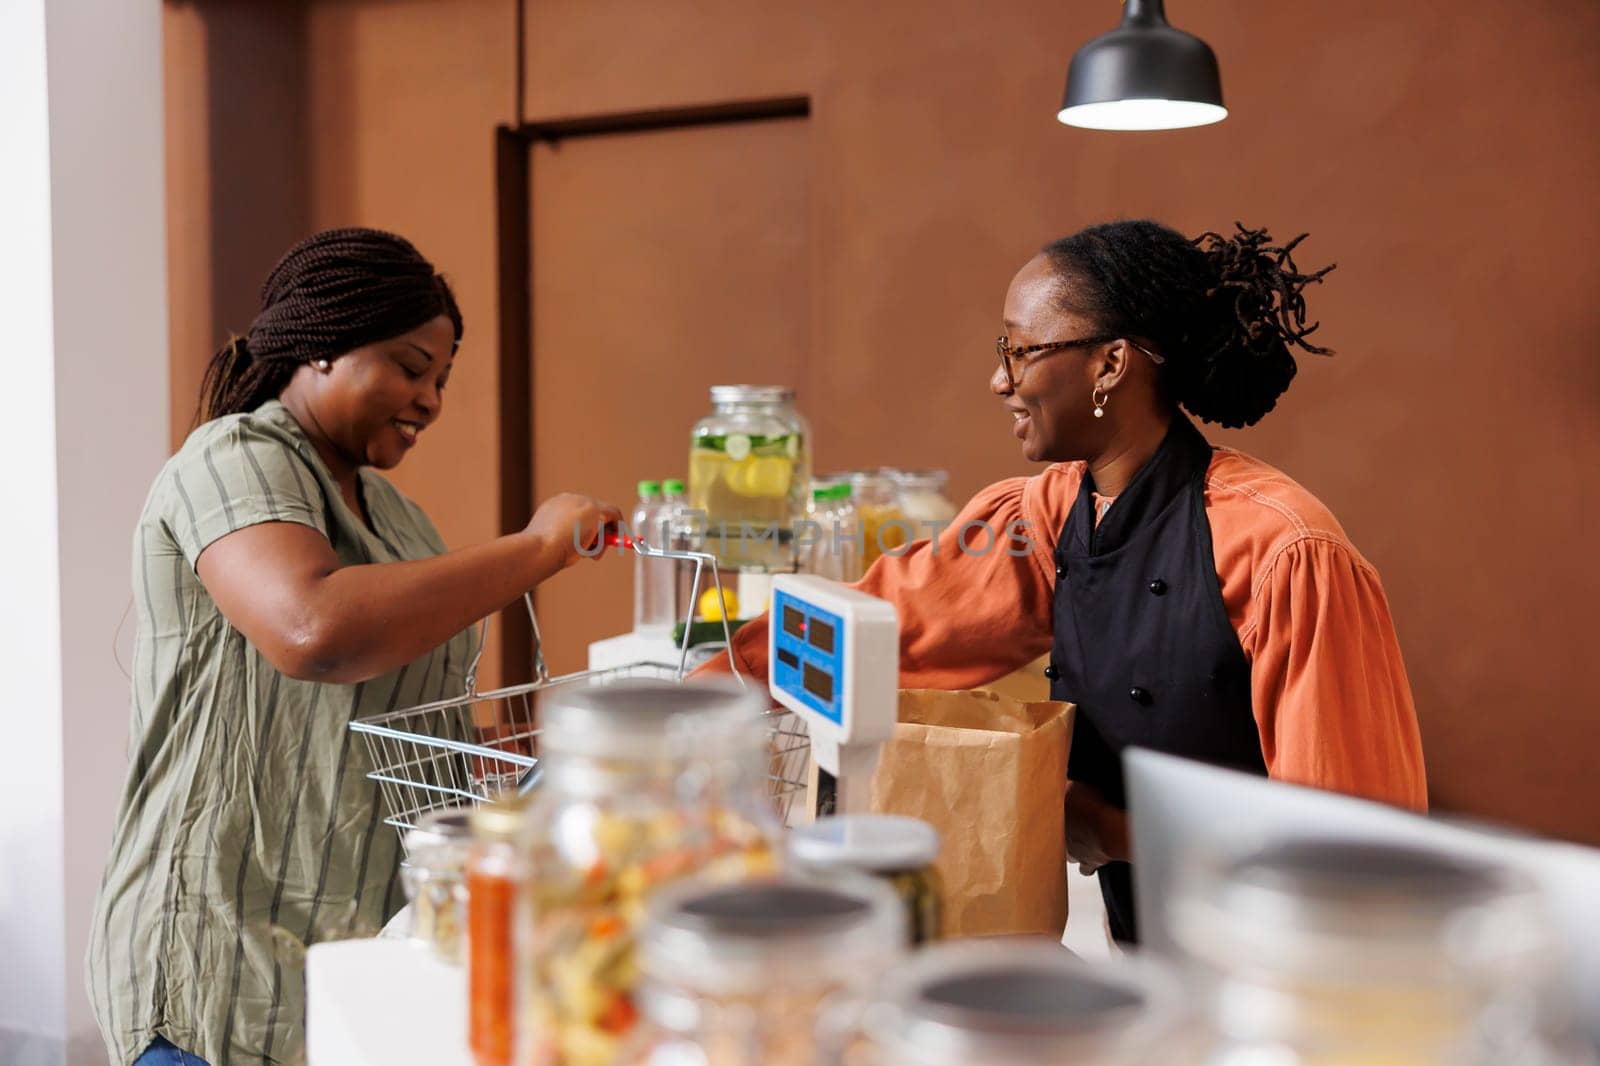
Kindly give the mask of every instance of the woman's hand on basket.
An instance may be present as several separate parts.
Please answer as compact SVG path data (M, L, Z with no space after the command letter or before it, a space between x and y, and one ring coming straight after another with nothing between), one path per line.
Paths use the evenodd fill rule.
M586 495L567 493L548 498L537 510L524 532L559 560L558 569L569 567L586 558L596 558L605 551L602 539L606 528L618 526L624 517L616 506Z

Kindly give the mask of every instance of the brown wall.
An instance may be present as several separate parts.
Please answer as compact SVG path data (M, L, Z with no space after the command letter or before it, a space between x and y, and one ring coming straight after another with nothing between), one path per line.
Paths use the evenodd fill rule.
M260 285L275 259L309 229L306 161L313 148L306 135L305 34L301 0L264 5L250 0L211 0L205 3L168 3L164 9L166 147L172 364L170 403L173 443L176 448L194 424L200 383L208 356L234 332L244 332L255 313Z
M430 443L391 476L404 492L421 502L451 546L480 542L498 534L497 348L494 237L494 129L515 114L515 7L509 0L296 0L266 4L253 0L206 0L166 5L169 220L173 330L173 444L188 433L204 361L230 330L244 330L256 311L259 285L274 261L295 241L318 228L366 224L396 230L414 241L453 281L467 327L444 418L429 431ZM498 642L492 632L482 680L497 683Z
M1590 190L1600 186L1600 7L1577 0L1311 4L1172 3L1172 17L1217 49L1232 117L1218 127L1147 135L1070 131L1052 120L1070 50L1115 19L1114 4L1078 2L754 5L732 1L550 0L529 4L526 112L531 119L792 93L809 94L806 255L809 356L794 376L825 467L869 463L948 466L961 493L1025 468L985 385L1004 287L1011 273L1041 242L1106 217L1153 215L1190 233L1244 222L1311 234L1303 263L1341 263L1312 304L1335 359L1305 358L1297 384L1260 428L1212 435L1277 463L1323 497L1385 576L1417 696L1436 804L1600 843L1600 793L1588 774L1600 665L1589 649L1600 571L1586 553L1600 433L1596 240L1600 226ZM260 277L284 229L361 220L405 230L461 281L476 372L458 376L448 419L400 476L456 544L494 532L492 126L513 111L512 3L331 0L275 9L280 80L205 76L206 51L178 47L215 21L241 33L257 4L209 3L172 10L173 82L209 95L172 100L175 382L216 341L237 277L205 261L220 248L252 250L247 277ZM288 170L303 151L304 203L225 164L280 132ZM602 596L562 598L573 644L625 626L613 578ZM605 308L606 256L571 256L562 286ZM623 497L661 462L609 470L594 490ZM675 395L658 416L674 433L702 413L703 402ZM574 402L538 438L589 426L604 414ZM555 372L585 352L540 348ZM563 468L541 454L541 491ZM216 114L255 116L259 124L218 124Z
M707 383L749 380L803 383L811 362L809 130L805 121L785 120L606 136L535 147L532 172L533 342L534 493L539 499L564 490L584 490L626 502L639 478L684 478L688 427L708 408ZM627 627L632 606L632 560L611 557L548 582L537 594L546 658L552 669L567 671L586 666L588 642Z

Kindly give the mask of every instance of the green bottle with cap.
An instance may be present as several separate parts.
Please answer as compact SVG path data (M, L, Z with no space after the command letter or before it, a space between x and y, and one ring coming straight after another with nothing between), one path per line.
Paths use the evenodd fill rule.
M634 569L633 631L637 633L662 631L670 627L669 604L662 604L662 584L656 571L662 569L660 561L649 559L639 553L634 555ZM643 538L652 545L651 532L662 504L661 484L655 480L640 480L637 485L638 499L629 519L628 535L635 538Z

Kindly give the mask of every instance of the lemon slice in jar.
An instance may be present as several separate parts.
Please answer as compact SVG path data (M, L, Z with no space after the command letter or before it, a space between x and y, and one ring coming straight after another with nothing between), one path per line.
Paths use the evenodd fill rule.
M732 590L724 590L719 601L717 588L712 588L707 590L700 596L698 604L700 615L704 620L714 622L723 620L725 607L728 618L738 618L738 599Z
M730 434L725 438L724 451L730 460L737 462L744 460L750 454L752 442L746 434Z
M786 457L772 456L756 456L735 464L727 471L726 480L729 487L733 492L746 497L783 497L789 492L793 475L793 462Z

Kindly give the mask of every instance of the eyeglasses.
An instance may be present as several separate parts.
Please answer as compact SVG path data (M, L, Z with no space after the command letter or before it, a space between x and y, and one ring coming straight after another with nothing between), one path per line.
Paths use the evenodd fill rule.
M1079 339L1044 343L1012 349L1008 336L1002 335L997 338L996 349L1009 386L1014 389L1020 376L1021 358L1033 353L1089 347L1125 338L1114 335L1098 335ZM1142 345L1130 340L1129 344L1143 352L1157 365L1164 363L1165 359Z

